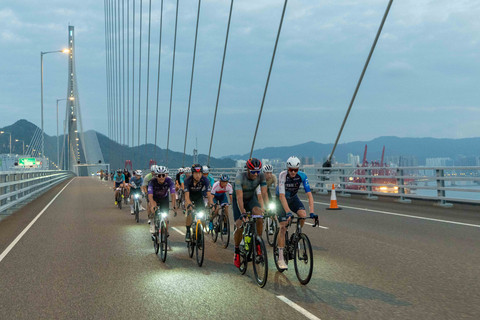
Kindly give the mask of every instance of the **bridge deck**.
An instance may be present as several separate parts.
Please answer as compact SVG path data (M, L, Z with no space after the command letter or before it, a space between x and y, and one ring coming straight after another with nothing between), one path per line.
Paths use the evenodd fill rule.
M0 310L4 319L43 318L80 318L139 319L157 317L188 317L197 319L209 316L224 318L300 318L301 314L276 296L283 295L320 319L476 319L480 313L480 247L480 218L470 211L340 198L340 204L351 207L340 211L325 211L326 197L316 197L317 210L326 229L303 228L314 244L315 267L313 279L307 286L300 286L292 269L283 274L276 272L269 247L269 278L265 289L260 289L253 282L251 264L245 276L241 276L232 263L232 244L227 251L208 239L204 267L198 268L193 259L188 258L183 235L171 228L170 239L173 251L169 253L166 265L159 261L154 253L144 212L140 224L136 224L126 208L121 211L113 206L111 184L91 178L75 178L0 262ZM0 254L4 251L28 224L67 183L62 183L0 223ZM171 225L184 232L184 215L171 219ZM466 225L396 215L392 213L459 222ZM363 211L355 208L367 208L383 212Z

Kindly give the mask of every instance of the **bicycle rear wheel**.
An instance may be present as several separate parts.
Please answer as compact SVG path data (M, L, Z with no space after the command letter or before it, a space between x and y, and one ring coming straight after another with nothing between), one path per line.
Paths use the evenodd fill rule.
M302 232L299 236L298 241L295 247L294 258L294 262L295 270L297 277L301 284L306 285L310 280L312 275L313 269L313 254L311 245L308 237Z
M204 259L204 254L205 250L204 243L204 233L202 224L198 224L200 225L197 225L197 230L196 249L196 260L199 267L201 267L203 263Z
M228 215L224 214L223 213L223 218L220 222L219 225L220 231L219 229L221 240L222 240L223 248L227 248L229 244L230 236L230 224Z
M121 196L122 195L119 195L117 200L117 204L120 210L121 208L122 210L122 200L123 200Z
M152 235L153 239L153 242L155 254L158 254L159 250L159 239L157 234L153 234L155 235Z
M264 243L262 239L258 235L253 243L254 247L252 248L253 252L253 267L254 271L255 279L258 285L263 288L267 282L268 272L268 261L266 248Z
M283 272L286 270L284 269L279 268L278 261L279 257L278 242L278 238L280 229L278 229L275 234L273 244L274 261L276 267L279 272ZM287 265L288 263L288 256L287 252L288 246L287 242L288 238L288 234L287 233L285 238L284 255L284 260Z
M164 262L166 261L167 253L167 237L166 224L163 222L162 221L160 232L160 257L162 262Z
M135 220L138 224L139 220L139 202L137 201L135 201L134 208L135 206L134 210L135 214Z

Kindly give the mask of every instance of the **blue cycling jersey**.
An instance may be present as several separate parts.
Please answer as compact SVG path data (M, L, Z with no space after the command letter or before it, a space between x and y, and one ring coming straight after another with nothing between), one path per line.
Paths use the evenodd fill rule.
M296 195L302 183L306 193L311 192L307 176L304 172L299 171L293 178L289 175L287 169L279 174L279 179L276 195L277 193L277 197L280 193L285 194L286 199L290 199L296 196Z

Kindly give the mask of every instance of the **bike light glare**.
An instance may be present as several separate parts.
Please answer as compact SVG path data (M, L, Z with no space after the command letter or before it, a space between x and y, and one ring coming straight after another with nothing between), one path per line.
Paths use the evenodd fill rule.
M135 199L139 199L140 197L140 195L139 194L135 194L134 197Z
M276 207L275 203L270 203L269 205L269 209L272 210L274 210Z
M204 212L203 211L199 211L197 214L198 218L202 219L204 216Z
M167 213L163 212L164 213L161 213L162 218L166 218L167 217Z

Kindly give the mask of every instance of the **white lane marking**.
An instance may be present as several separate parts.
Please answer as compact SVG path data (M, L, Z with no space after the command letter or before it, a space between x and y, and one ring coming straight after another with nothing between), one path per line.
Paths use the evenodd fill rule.
M302 314L309 319L314 320L322 320L298 305L284 296L282 295L278 295L280 296L276 296L276 297L290 306Z
M471 224L453 221L438 219L423 217L403 214L372 209L362 208L347 206L342 205L341 207L344 208L352 209L371 212L384 214L411 218L431 221L440 222L458 225L480 228L480 225ZM313 202L315 203L325 205L330 205L328 203L318 202Z
M185 236L185 233L181 231L177 228L175 227L171 227L171 228L179 233L184 236Z
M317 227L328 230L329 228L330 227L326 227L324 226L318 225ZM306 222L304 223L312 226L315 224L312 223Z
M54 201L66 188L75 178L74 178L64 186L57 194L43 209L27 226L14 240L2 253L0 256L0 263L6 256L13 248L25 234L33 225L46 210Z

